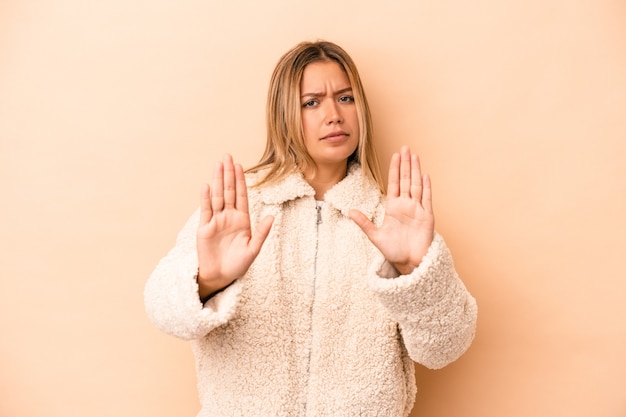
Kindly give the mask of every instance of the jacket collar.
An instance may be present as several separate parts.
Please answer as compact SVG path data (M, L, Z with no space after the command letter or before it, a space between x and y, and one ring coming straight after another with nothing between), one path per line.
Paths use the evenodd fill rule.
M355 163L350 166L346 177L325 193L325 202L347 216L350 209L357 209L363 212L368 218L372 219L382 197L377 187L370 181L364 178L360 164ZM276 183L261 187L259 191L261 199L265 204L280 204L303 197L314 197L315 191L306 181L301 172L294 172Z

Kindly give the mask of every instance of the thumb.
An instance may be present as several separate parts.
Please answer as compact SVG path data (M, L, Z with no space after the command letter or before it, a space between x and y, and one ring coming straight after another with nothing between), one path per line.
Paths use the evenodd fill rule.
M364 215L360 210L353 209L348 212L350 218L356 223L367 236L371 239L373 235L377 230L376 226L370 221L368 217Z
M266 239L268 235L274 220L273 216L268 215L258 224L253 235L250 240L250 247L257 255L260 251L262 245Z

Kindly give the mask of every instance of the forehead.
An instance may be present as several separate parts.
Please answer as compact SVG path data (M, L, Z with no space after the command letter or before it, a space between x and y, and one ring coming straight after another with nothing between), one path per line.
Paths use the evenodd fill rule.
M308 64L304 69L301 81L301 89L305 94L307 89L320 89L327 86L331 86L333 88L341 88L350 87L350 82L346 73L340 65L334 61L322 61Z

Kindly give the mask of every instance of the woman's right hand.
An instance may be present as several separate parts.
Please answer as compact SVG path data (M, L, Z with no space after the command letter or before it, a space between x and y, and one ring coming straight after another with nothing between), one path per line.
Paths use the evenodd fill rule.
M236 279L244 275L260 251L261 247L269 233L273 220L272 216L265 217L258 225L253 236L251 231L250 218L248 210L248 195L242 165L234 164L231 155L225 155L222 162L217 164L214 171L212 186L204 184L201 194L200 217L197 235L197 247L199 267L198 274L199 293L200 299L204 300L229 285Z

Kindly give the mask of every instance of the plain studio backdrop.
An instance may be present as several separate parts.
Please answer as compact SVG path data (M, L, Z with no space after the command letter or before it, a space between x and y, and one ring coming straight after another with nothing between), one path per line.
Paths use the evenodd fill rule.
M200 186L210 178L214 163L227 151L247 167L258 159L265 144L265 97L270 74L280 55L300 41L323 38L339 43L352 55L360 70L373 112L377 145L385 173L390 155L405 143L419 154L433 181L437 227L451 247L459 273L480 304L477 337L467 354L444 370L430 371L416 365L419 391L412 417L622 417L626 415L626 162L626 3L617 0L399 1L215 1L113 0L105 2L70 0L4 0L0 5L0 397L0 416L14 417L194 416L199 409L190 344L159 333L148 321L143 309L143 285L157 262L173 244L177 232L197 206Z

